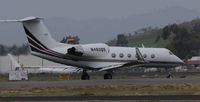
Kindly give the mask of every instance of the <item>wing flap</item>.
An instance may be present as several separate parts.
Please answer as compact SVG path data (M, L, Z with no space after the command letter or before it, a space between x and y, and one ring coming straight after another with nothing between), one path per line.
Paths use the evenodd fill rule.
M115 69L123 66L125 64L117 64L119 65L114 65L106 67L100 69L99 71L103 71Z

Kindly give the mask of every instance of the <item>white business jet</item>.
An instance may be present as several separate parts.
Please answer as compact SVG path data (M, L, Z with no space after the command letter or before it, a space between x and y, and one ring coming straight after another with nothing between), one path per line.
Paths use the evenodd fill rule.
M11 54L8 54L8 58L9 57L13 67L16 69L14 70L27 70L29 74L30 73L57 73L55 74L59 73L61 74L66 73L70 74L71 73L78 73L82 71L82 69L76 67L68 66L26 66L19 64Z
M162 48L148 48L126 47L110 47L104 43L84 44L73 45L60 43L54 40L44 24L43 23L42 18L32 17L28 17L23 19L17 20L2 20L0 21L9 22L18 22L22 23L24 29L31 49L31 53L36 56L52 61L63 64L83 68L83 70L81 78L83 80L89 80L90 76L88 75L87 70L104 71L108 72L104 74L104 79L112 79L112 70L117 68L130 67L134 68L135 67L174 67L184 63L181 59L180 59L170 51L168 49Z

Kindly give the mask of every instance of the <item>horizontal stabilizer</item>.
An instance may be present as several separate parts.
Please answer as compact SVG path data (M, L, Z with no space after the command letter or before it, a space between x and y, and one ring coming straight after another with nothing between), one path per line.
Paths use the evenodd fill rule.
M0 20L0 22L22 22L33 21L37 21L41 19L42 19L44 18L34 17L27 17L22 19L16 20Z

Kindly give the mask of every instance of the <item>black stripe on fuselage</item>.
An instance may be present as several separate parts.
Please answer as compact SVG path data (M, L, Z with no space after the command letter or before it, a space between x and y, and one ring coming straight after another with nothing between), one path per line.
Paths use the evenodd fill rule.
M43 47L47 49L49 49L47 47L43 45L40 41L35 38L25 26L24 24L23 26L25 33L35 41L41 45Z
M32 51L42 53L42 51L40 51L32 46L30 44L30 47Z
M39 45L33 41L28 37L27 38L29 43L38 48L42 50L44 50L44 48L43 48Z
M49 49L44 45L32 34L31 33L25 26L26 25L23 25L25 32L27 35L28 42L35 47L46 52L51 53L62 55L64 54L59 53ZM41 54L41 51L40 52ZM55 55L54 54L54 56L55 56Z
M60 55L59 53L59 55L52 52L48 52L44 50L42 50L38 48L33 45L30 44L30 47L33 52L37 52L43 54L56 57L58 58L62 58L63 56L64 55Z

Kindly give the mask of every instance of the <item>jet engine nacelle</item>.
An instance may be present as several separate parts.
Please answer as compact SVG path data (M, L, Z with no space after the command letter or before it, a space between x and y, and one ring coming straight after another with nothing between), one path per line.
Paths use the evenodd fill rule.
M109 46L105 44L101 43L97 44L90 44L80 45L74 46L70 48L69 48L67 53L71 55L80 56L96 57L103 56L107 55L109 52Z

